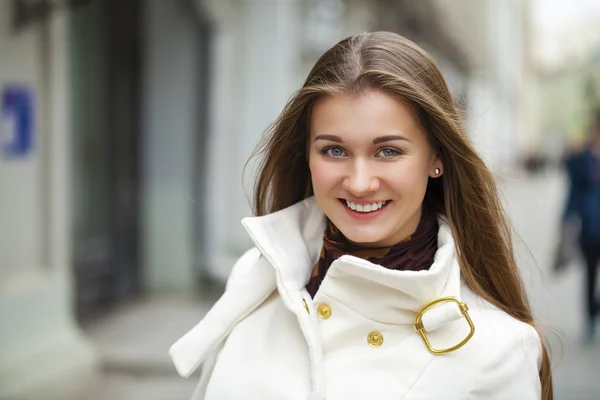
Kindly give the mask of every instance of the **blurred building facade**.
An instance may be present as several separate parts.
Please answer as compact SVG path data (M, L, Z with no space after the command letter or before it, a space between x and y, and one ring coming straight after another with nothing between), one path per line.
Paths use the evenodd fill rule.
M600 110L600 31L597 20L582 23L576 27L570 27L559 30L551 37L553 46L544 52L540 50L536 55L535 64L537 79L537 107L534 116L537 126L535 143L539 153L552 158L560 158L566 149L574 149L580 147L587 140L591 116L596 110Z
M555 69L544 69L539 72L537 82L537 106L535 115L536 121L535 149L542 156L554 161L559 161L564 157L565 152L576 151L587 142L592 115L600 109L600 44L595 51L590 51L587 58L584 62L574 63L565 68Z
M468 120L470 136L493 169L508 169L518 158L531 123L527 115L532 101L527 83L531 71L528 61L528 2L516 0L414 0L193 0L167 1L157 0L40 2L58 6L35 12L21 23L14 23L18 1L0 2L0 49L11 57L0 57L0 88L16 82L29 88L35 98L35 145L27 157L0 159L0 177L4 194L0 201L0 316L11 325L0 332L0 396L34 390L96 369L97 359L77 324L94 318L99 312L145 293L192 292L203 282L224 282L235 259L251 245L239 222L251 212L247 200L252 188L253 164L249 164L242 186L244 165L266 127L274 120L293 91L298 88L320 54L341 38L360 31L391 30L415 40L436 58Z
M0 398L30 398L32 388L51 397L52 391L88 375L96 364L95 353L77 327L73 312L74 304L72 293L73 273L71 258L72 245L69 173L69 96L70 80L67 73L68 53L66 13L62 12L34 24L17 2L3 1L0 5L0 87L2 93L2 118L0 172L0 289ZM31 134L33 140L28 144L12 146ZM12 94L22 98L13 102L8 99ZM24 108L22 102L33 103Z
M532 117L534 121L534 128L529 147L538 158L556 162L562 161L566 152L575 151L585 143L588 137L591 115L594 111L600 109L600 31L598 22L599 14L594 2L579 1L572 5L557 1L557 7L550 7L544 2L537 2L536 25L533 35L532 61L534 73L535 108Z

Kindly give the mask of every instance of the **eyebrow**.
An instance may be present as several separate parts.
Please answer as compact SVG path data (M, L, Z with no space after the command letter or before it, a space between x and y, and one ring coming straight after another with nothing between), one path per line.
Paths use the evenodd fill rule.
M402 136L398 135L385 135L387 136L376 137L372 142L374 145L387 142L392 141L398 140L409 141L408 139ZM323 140L331 141L339 143L343 143L343 140L339 136L327 134L320 134L315 137L314 141Z
M398 135L386 135L388 136L383 136L373 139L373 144L377 144L398 140L411 142L408 139L402 136Z
M342 139L338 136L327 134L320 134L315 137L314 141L323 140L331 141L339 143L343 143Z

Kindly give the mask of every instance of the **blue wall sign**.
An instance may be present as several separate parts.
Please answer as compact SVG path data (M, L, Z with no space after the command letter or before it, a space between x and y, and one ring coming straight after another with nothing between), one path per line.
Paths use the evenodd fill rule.
M2 88L2 127L4 127L1 138L1 150L4 157L11 158L15 158L27 156L33 150L34 106L33 96L31 91L28 87L21 85L7 85Z

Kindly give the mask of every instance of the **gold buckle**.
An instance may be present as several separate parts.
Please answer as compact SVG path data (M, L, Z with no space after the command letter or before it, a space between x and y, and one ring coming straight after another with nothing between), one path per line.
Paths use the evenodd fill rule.
M474 325L468 313L468 307L466 303L463 303L455 297L443 297L435 300L426 305L417 315L414 326L415 330L419 333L428 349L433 354L444 354L449 353L458 349L465 345L470 340L474 333L475 329ZM467 321L470 327L470 333L461 342L454 346L443 349L436 349L432 347L427 337L422 321L422 317L426 312L439 303L446 303L448 302L453 302L457 304L461 313Z

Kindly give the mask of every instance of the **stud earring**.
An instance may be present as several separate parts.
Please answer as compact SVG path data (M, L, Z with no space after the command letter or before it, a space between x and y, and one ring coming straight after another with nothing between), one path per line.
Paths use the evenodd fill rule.
M438 175L442 172L441 171L440 168L436 168L435 170L435 174Z

